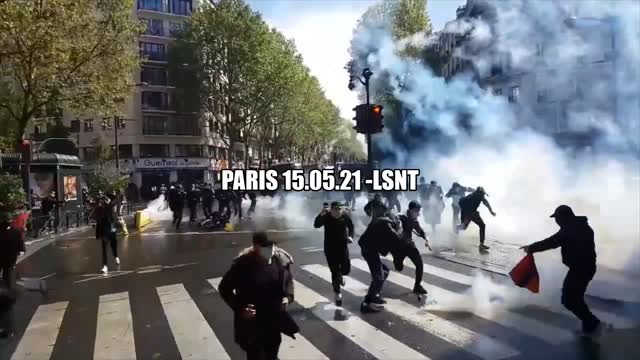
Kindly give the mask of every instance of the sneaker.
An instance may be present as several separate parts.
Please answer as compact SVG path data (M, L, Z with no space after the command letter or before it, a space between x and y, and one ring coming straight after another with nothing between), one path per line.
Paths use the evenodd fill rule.
M340 293L336 293L335 296L335 300L336 306L342 306L342 294Z
M413 292L415 294L422 295L426 295L427 293L427 291L420 285L416 285L418 286L414 287Z
M115 260L116 264L120 265L120 261L119 257L116 257Z
M103 274L107 274L108 273L108 269L106 265L102 267L101 271Z
M343 276L341 279L341 287L344 287L346 284L346 282Z
M483 244L480 244L479 246L479 250L481 251L485 251L489 249L489 247Z
M379 305L383 305L387 303L386 301L379 296L377 296L370 300L371 304Z
M361 305L360 310L362 313L377 313L381 311L382 310L381 308L372 306L372 304L367 303L363 302Z

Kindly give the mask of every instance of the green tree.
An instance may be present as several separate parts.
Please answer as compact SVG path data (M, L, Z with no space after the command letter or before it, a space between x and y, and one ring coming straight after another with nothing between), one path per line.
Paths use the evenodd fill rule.
M113 159L114 153L111 146L107 142L105 137L101 134L93 139L91 142L95 153L95 157L99 164L101 170L104 170L106 162Z
M114 99L128 94L132 85L132 74L138 65L138 55L133 45L142 29L142 25L130 17L134 0L14 0L0 2L0 118L8 119L13 127L14 144L18 144L28 123L37 112L52 104L61 104L70 111L89 111L100 114L110 114L117 110L118 104Z

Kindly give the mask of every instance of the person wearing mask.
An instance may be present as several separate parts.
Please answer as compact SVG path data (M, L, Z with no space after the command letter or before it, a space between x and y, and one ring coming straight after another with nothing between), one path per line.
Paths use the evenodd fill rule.
M457 228L460 230L465 230L470 222L473 222L479 226L480 240L479 251L485 251L490 248L484 245L486 226L478 210L480 204L484 204L489 210L492 215L496 217L496 213L492 210L491 206L484 196L488 196L483 187L478 187L474 192L462 198L459 203L461 211L462 224Z
M414 287L413 292L418 295L424 295L428 292L421 285L423 273L423 260L412 238L414 231L419 237L424 238L427 248L430 248L428 239L424 231L419 224L418 219L420 214L421 206L417 201L410 201L407 212L399 217L401 222L402 230L400 241L395 249L392 249L393 261L396 270L400 272L403 270L403 263L406 256L414 265L416 270Z
M459 203L460 199L467 195L469 193L475 191L471 188L465 187L456 182L453 182L452 186L445 196L448 198L451 198L452 202L451 204L452 208L452 227L455 233L459 232L458 231L458 227L460 223L460 207Z
M324 227L324 250L328 266L331 272L333 289L337 306L342 306L342 298L341 287L345 284L343 276L349 275L351 269L348 245L351 242L354 235L354 226L350 216L343 211L342 204L338 202L332 202L330 210L325 206L316 217L314 223L314 228Z
M590 310L584 299L588 285L595 275L596 271L596 254L594 236L594 232L588 223L588 218L584 216L576 216L571 207L564 205L559 205L551 216L561 229L550 237L546 239L521 248L528 254L532 254L561 247L562 262L569 268L563 284L561 303L581 321L583 334L587 336L597 336L601 334L605 326Z
M393 220L389 218L387 213L381 213L371 212L375 215L365 231L361 236L358 243L361 248L361 255L368 265L372 279L369 289L361 305L360 309L362 313L368 313L379 312L386 301L380 297L380 293L383 287L385 281L389 274L389 268L381 261L380 256L386 256L389 252L391 245L400 242L399 228Z
M0 213L0 269L4 285L8 289L15 289L15 268L18 257L26 251L22 232L18 229L16 229L11 226L12 220L11 214L2 212L4 213Z
M288 305L294 301L293 276L290 269L293 262L292 257L285 251L275 246L274 242L268 239L266 233L260 232L253 235L253 246L242 251L234 260L230 269L226 272L221 281L218 289L224 301L234 311L234 335L236 343L246 352L248 360L277 360L283 333L293 338L299 329L292 318L287 312Z
M118 256L117 241L115 204L109 197L103 196L99 200L98 205L94 214L96 218L96 239L101 240L102 256L102 273L107 274L108 270L108 264L107 247L110 246L114 258L117 265L121 264Z

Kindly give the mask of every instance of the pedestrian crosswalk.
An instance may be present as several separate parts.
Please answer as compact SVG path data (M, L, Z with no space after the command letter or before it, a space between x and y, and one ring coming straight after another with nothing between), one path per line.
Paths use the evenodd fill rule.
M569 343L576 340L571 326L509 309L479 306L470 308L465 316L452 315L442 310L432 310L428 304L420 303L412 293L414 277L392 271L382 292L387 302L383 313L361 314L358 310L370 282L369 267L363 259L351 260L353 272L345 278L343 307L333 305L330 269L324 264L304 264L294 271L295 300L289 309L302 330L294 339L284 336L279 355L280 360L374 359L431 359L448 358L493 360L517 358L526 352L521 346L530 340L533 344L528 350L541 351L541 356L551 347ZM238 358L242 353L233 340L232 315L217 291L221 277L203 279L201 284L172 283L155 287L141 294L154 297L153 302L146 298L144 306L157 307L149 311L163 318L148 325L148 316L140 316L133 312L141 290L134 290L96 295L94 299L72 300L39 305L13 343L10 360L41 360L62 358L58 354L69 354L68 348L74 348L73 335L60 330L69 319L70 308L80 309L74 302L87 300L98 304L82 315L92 319L86 322L92 328L77 328L72 331L96 334L91 354L77 354L78 358L99 360L163 358L160 352L146 355L142 349L150 333L140 330L159 325L174 342L165 341L157 347L171 347L170 354L179 354L181 359L206 359L225 360ZM430 297L440 302L464 300L467 295L440 284L425 282ZM468 285L474 280L471 276L428 264L425 273L453 283ZM599 314L618 321L618 327L635 326L633 322L612 310L598 309ZM213 309L207 305L212 303L220 308ZM577 319L572 326L578 328Z

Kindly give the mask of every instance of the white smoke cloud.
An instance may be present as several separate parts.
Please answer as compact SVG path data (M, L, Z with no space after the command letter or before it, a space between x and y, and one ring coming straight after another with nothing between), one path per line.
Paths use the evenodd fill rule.
M526 108L519 113L502 97L494 96L482 89L465 74L446 82L423 65L400 58L398 50L410 42L394 42L390 35L378 29L368 29L354 35L360 51L369 54L366 65L376 74L387 76L394 95L411 114L404 121L430 129L436 129L454 138L457 151L445 156L428 144L407 154L399 145L399 140L388 134L378 135L375 140L383 150L399 153L400 163L387 165L420 169L446 186L455 180L466 186L484 186L490 195L489 199L498 217L485 217L489 239L493 237L507 243L525 245L553 234L558 228L548 215L560 204L570 204L579 215L586 215L595 231L599 266L640 274L640 175L637 155L626 155L629 143L637 148L640 138L638 122L640 92L638 70L630 65L638 63L640 51L638 47L640 12L638 3L629 1L607 2L563 2L562 6L550 1L497 1L496 21L493 27L477 21L452 24L448 28L455 33L472 29L468 48L476 51L470 58L481 70L500 57L495 54L503 51L511 55L513 69L538 76L537 86L548 84L564 96L573 97L568 85L579 82L585 99L577 108L569 108L567 114L569 123L597 122L607 135L605 142L593 147L590 152L570 153L557 147L551 139L526 127L519 127L523 116L534 117L527 120L536 124L549 124L551 120ZM572 14L583 17L594 16L599 17L614 16L617 64L613 71L615 76L603 76L596 67L585 67L581 62L582 57L598 56L602 43L592 44L594 38L568 28L565 21ZM558 278L562 268L558 261L559 253L537 255L543 284L556 284L545 288L543 297L556 296L561 283ZM456 120L461 114L468 114L476 132L471 136L457 126ZM537 55L538 43L546 50L540 60ZM624 151L616 153L609 151L612 145ZM445 212L442 223L449 224L448 216ZM489 44L486 52L476 52Z

